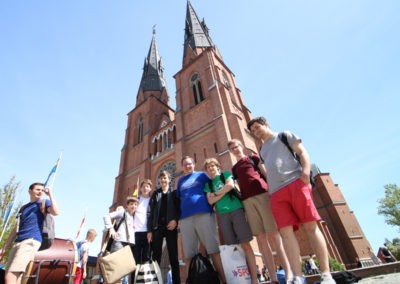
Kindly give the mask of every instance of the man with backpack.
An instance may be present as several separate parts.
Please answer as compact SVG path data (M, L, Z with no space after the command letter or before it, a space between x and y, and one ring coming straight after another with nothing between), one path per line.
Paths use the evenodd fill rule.
M264 258L272 283L279 283L275 269L277 265L283 265L287 276L290 277L289 262L283 247L281 238L279 234L278 229L271 210L268 192L268 186L265 180L265 169L259 157L255 154L245 155L242 143L239 139L232 139L227 144L229 151L237 158L237 162L232 168L233 177L238 180L241 192L242 198L241 198L252 233L256 238L260 251ZM272 252L271 245L276 248L276 252L281 263L275 264L274 257Z
M86 277L87 270L86 267L90 245L95 239L97 235L95 229L89 229L87 232L85 240L80 240L82 241L77 242L78 257L78 261L75 275L74 284L81 284L82 282Z
M316 222L321 219L315 206L312 197L312 187L310 183L310 161L308 153L304 147L300 138L291 132L285 131L284 134L290 148L283 141L279 134L271 131L264 117L257 117L248 122L247 127L255 137L259 139L262 144L260 151L260 155L264 162L267 174L267 179L272 211L283 239L283 243L294 275L287 283L293 284L302 283L302 277L301 263L299 260L300 252L299 245L294 232L299 225L303 225L312 246L316 254L319 261L321 273L321 284L331 284L335 283L330 273L327 246L324 238Z
M13 240L16 235L15 242L11 250L6 270L5 281L6 284L10 284L21 283L23 273L24 273L30 261L34 259L35 254L40 248L42 240L43 223L45 216L41 210L43 191L49 198L45 200L45 212L54 215L54 216L59 214L58 207L54 199L51 188L44 188L44 183L34 183L30 185L28 192L30 196L30 202L24 205L21 209L18 218L17 226L16 227L9 239Z

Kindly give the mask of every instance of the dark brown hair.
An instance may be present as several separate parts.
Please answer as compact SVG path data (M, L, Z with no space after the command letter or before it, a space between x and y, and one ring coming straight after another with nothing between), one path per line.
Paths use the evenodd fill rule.
M266 124L266 120L265 117L259 116L260 117L256 117L250 120L247 124L248 131L249 130L251 130L251 126L255 123L257 122L258 123L262 125L265 125Z

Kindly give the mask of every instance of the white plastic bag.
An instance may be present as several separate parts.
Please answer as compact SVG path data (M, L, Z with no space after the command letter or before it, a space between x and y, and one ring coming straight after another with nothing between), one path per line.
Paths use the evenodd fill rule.
M251 279L249 271L247 265L243 249L238 245L223 245L219 247L220 249L220 254L224 270L227 283L232 284L246 284L251 283Z

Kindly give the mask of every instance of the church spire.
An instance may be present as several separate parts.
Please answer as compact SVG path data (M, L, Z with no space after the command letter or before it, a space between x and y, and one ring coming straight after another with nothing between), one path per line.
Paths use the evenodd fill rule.
M147 57L144 62L142 78L140 84L140 88L143 92L148 91L162 91L166 86L164 75L163 73L164 69L162 65L161 58L159 54L156 42L156 35L155 24L153 27L153 34L152 39Z
M210 47L214 46L210 36L209 37L208 29L206 25L204 20L200 21L190 2L191 1L187 1L186 23L185 24L185 37L184 41L185 51L186 53L186 47L189 46L193 51L197 48Z

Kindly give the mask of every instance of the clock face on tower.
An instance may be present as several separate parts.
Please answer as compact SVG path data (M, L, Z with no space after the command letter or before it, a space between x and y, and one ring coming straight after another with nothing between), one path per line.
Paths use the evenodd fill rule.
M169 172L171 176L171 180L170 185L172 189L174 189L175 181L176 164L175 161L169 161L162 165L157 176L158 178L158 176L161 171L165 171ZM157 187L160 187L159 181L157 177Z

